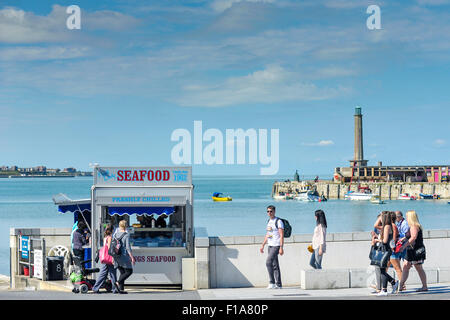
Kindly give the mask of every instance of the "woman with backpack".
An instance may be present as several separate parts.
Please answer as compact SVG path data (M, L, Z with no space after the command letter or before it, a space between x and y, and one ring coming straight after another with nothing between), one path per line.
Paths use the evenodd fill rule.
M326 232L327 224L325 215L324 211L320 210L315 210L316 225L312 240L312 246L313 252L310 261L310 265L315 269L322 269L322 259L323 255L326 251Z
M114 266L119 270L120 274L119 279L115 283L117 288L122 295L127 293L124 289L124 284L125 280L129 278L133 272L133 266L135 262L131 249L129 233L127 231L127 223L124 219L119 222L119 228L114 235L116 241L120 242L120 251L114 259Z
M100 260L101 264L99 275L93 288L93 293L100 293L99 290L103 284L106 281L108 274L110 278L113 285L113 293L119 293L119 290L115 287L116 279L116 270L113 263L114 259L108 255L108 248L110 247L111 243L113 228L112 224L108 224L105 229L104 234L104 239L103 246L107 248L105 251L101 250L100 256Z

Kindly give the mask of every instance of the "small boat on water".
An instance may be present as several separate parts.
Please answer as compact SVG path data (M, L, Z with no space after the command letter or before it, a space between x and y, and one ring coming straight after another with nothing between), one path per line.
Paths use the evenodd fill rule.
M440 195L436 194L426 194L420 193L419 195L421 199L440 199Z
M279 192L281 193L275 194L273 195L273 199L276 200L285 200L286 198L286 194L283 192Z
M362 192L348 191L344 196L344 198L348 200L365 201L370 200L373 196L373 194L371 193Z
M285 195L285 199L288 200L293 200L295 196L292 194L288 193Z
M295 200L300 201L318 202L327 201L326 197L322 196L318 196L320 195L315 191L309 190L307 191L300 192L296 197L295 195Z
M302 201L309 201L311 195L312 197L313 193L313 192L309 190L307 191L299 192L298 195L295 196L295 200Z
M232 198L229 196L223 196L223 193L217 193L217 192L213 194L212 199L212 200L217 202L232 201Z
M413 196L412 196L408 193L402 193L402 195L401 193L397 199L400 200L413 200L417 199Z
M376 195L374 195L370 200L371 203L376 204L383 204L386 203L382 200L381 200L380 196Z

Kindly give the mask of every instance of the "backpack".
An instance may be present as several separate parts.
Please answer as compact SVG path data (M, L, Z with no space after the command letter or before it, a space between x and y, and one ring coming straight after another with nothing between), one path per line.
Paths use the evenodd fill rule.
M115 258L121 255L122 254L123 246L122 242L121 241L123 237L124 237L126 233L125 232L119 237L121 238L117 238L114 236L111 241L110 246L108 250L108 254L114 258Z
M278 221L281 220L283 222L284 226L284 238L289 238L291 236L292 232L292 228L288 220L281 218L276 217L275 226L277 226Z

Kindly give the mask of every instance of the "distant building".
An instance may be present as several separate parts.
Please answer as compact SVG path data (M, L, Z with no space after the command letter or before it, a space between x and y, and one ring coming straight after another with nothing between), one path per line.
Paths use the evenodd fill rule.
M66 173L75 173L77 172L76 168L70 167L69 168L65 168L61 171L63 172Z
M428 165L398 166L383 166L381 161L377 166L367 166L368 160L364 160L363 147L363 140L362 113L360 107L356 107L354 116L355 120L355 132L354 159L350 160L350 167L339 167L335 168L334 177L334 182L349 182L353 179L355 181L392 182L396 181L411 182L438 182L450 181L450 165Z
M36 166L38 167L34 167L32 171L38 172L41 173L46 173L46 167L44 166Z
M5 166L1 166L0 169L0 171L17 171L20 169L16 166L10 166L12 167Z

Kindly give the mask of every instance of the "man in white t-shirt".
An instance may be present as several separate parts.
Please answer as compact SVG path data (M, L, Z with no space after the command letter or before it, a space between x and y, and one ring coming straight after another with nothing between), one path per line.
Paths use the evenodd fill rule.
M265 244L268 243L268 257L266 261L266 265L269 275L269 282L268 289L282 289L281 274L278 259L278 254L283 255L284 253L283 247L284 243L284 226L283 221L275 216L275 207L271 205L267 207L267 212L269 219L266 230L267 230L264 240L260 249L260 252L263 253Z

